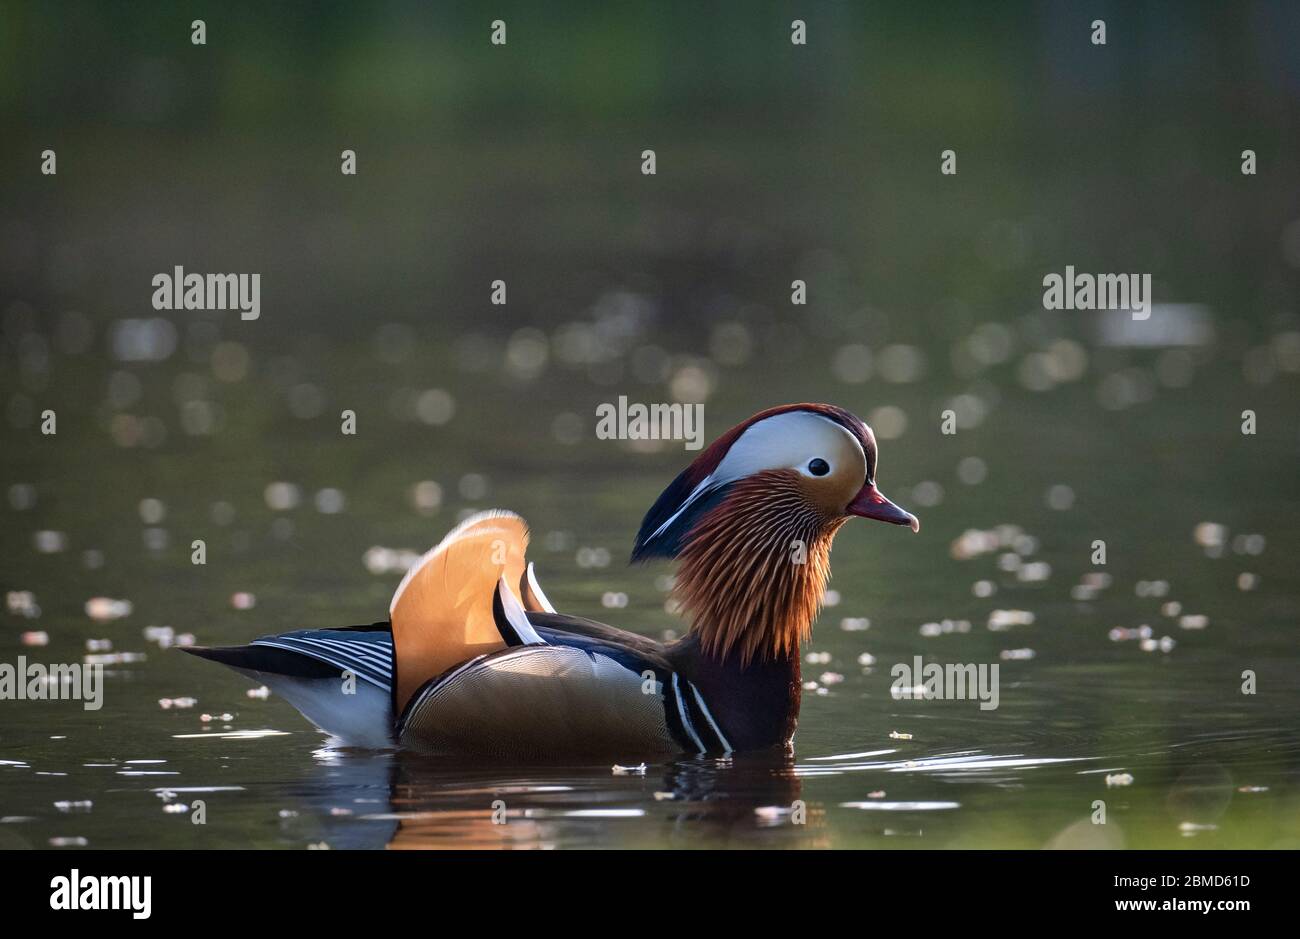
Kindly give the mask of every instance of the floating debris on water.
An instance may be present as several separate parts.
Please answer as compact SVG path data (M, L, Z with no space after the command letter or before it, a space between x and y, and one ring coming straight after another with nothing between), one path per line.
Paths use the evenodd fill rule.
M1015 626L1021 626L1032 625L1035 621L1036 617L1034 613L1030 611L1010 609L997 609L990 613L986 627L991 631L1005 631Z
M93 807L93 800L76 800L74 801L57 801L53 803L54 807L59 811L64 813L77 812L89 812Z
M173 803L168 803L163 806L163 812L170 814L181 814L188 813L189 809L188 804L171 802Z
M832 658L830 652L810 652L805 655L805 662L808 664L829 664Z
M363 564L372 575L381 575L393 573L404 573L418 561L422 555L417 552L407 549L396 549L379 546L373 546L364 553Z
M43 631L27 631L21 634L20 640L22 645L34 647L45 646L49 644L50 638L47 632Z
M913 735L909 733L903 733L895 731L891 731L889 735L890 739L905 740L909 740L913 739Z
M234 609L242 611L253 609L256 604L256 598L251 592L236 592L230 596L230 604Z
M424 516L435 514L441 505L443 498L441 486L435 481L429 480L417 482L411 489L411 501L418 512Z
M891 685L890 690L891 697L896 700L928 700L936 696L923 685L916 685L909 687L903 687L896 685Z
M1179 831L1185 835L1189 835L1206 831L1213 831L1217 830L1218 826L1213 824L1203 823L1196 823L1188 821L1184 821L1179 824Z
M1134 778L1131 774L1125 773L1120 773L1116 774L1107 774L1104 779L1105 784L1108 788L1128 786L1134 782Z
M138 503L138 512L142 522L146 525L152 526L160 524L165 518L166 514L165 504L157 498L145 498Z
M839 591L831 589L827 589L823 595L823 606L828 607L834 607L839 605L842 599Z
M857 657L857 663L864 667L870 667L875 665L877 660L875 656L870 653L864 652Z
M870 620L865 617L847 617L840 620L840 629L844 631L851 632L865 631L870 628Z
M201 733L187 734L176 734L172 735L174 739L214 739L231 740L254 739L278 736L289 736L288 731L266 730L245 730L222 732L216 732L206 731Z
M1142 580L1135 585L1135 592L1138 597L1153 597L1157 598L1167 596L1170 586L1168 582L1163 580L1148 581Z
M1243 572L1237 577L1237 586L1242 591L1250 591L1255 589L1260 583L1260 578L1255 573Z
M641 763L635 766L627 766L616 764L611 767L611 771L613 775L645 775L647 768L647 764Z
M186 709L194 707L198 703L196 698L190 697L181 697L177 698L161 698L158 702L161 708L166 709Z
M340 489L333 488L325 488L315 492L314 503L317 511L322 514L337 514L343 511L346 506L346 498Z
M653 793L653 798L657 801L670 801L676 799L676 794L669 791L657 791Z
M1140 641L1139 646L1142 651L1151 652L1158 651L1164 653L1170 652L1176 646L1176 641L1168 636L1163 636L1159 640L1152 638L1145 638Z
M85 644L86 650L90 652L106 652L112 650L112 640L105 638L103 639L86 639Z
M1039 545L1038 539L1028 534L1022 534L1014 538L1012 543L1012 547L1015 552L1022 556L1026 556L1031 555L1037 552Z
M1259 534L1242 534L1234 537L1232 543L1233 551L1238 554L1259 555L1264 552L1266 545L1265 535Z
M1177 601L1169 601L1161 605L1161 614L1170 618L1178 616L1181 612L1183 606Z
M271 693L269 687L263 685L256 688L246 689L246 696L251 699L256 699L265 700L269 698Z
M1227 541L1228 533L1227 526L1212 522L1201 522L1194 527L1193 538L1196 544L1206 549L1206 553L1218 557Z
M83 656L83 663L89 665L107 665L128 664L146 661L146 654L137 652L117 652L115 653L89 654Z
M1049 579L1052 570L1049 563L1042 561L1023 564L1017 571L1017 579L1023 582L1041 582Z
M65 836L61 837L51 837L48 842L51 847L87 847L90 843L85 837L77 836Z
M64 532L49 530L41 530L35 532L33 536L34 547L37 552L45 554L59 553L65 550L67 546L67 538Z
M277 481L266 485L264 492L264 499L268 507L274 511L287 511L296 508L301 500L300 488L291 482Z
M840 683L844 681L844 676L840 673L830 671L822 673L819 677L819 681L824 685L831 685Z
M165 647L173 640L175 634L173 628L169 626L148 626L143 629L142 634L147 641L153 641Z
M575 560L578 567L584 569L609 567L611 559L611 552L605 547L590 547L584 546L577 549Z
M975 582L972 586L972 594L979 598L986 598L995 594L997 590L997 586L993 581L987 580L981 580Z
M1205 629L1208 625L1208 617L1203 614L1185 614L1179 617L1179 627L1186 630L1200 630Z
M231 713L224 713L220 715L215 715L204 713L200 715L200 721L204 723L223 722L233 721L234 717Z
M919 627L919 631L922 636L933 637L946 634L959 633L968 633L971 629L971 623L967 620L955 620L945 619L938 622L931 622L923 624Z
M30 591L8 591L6 595L6 608L9 613L27 618L36 618L40 616L40 609L35 600L34 594Z
M1144 624L1136 628L1132 628L1116 627L1111 629L1108 634L1109 639L1116 642L1127 641L1131 641L1150 638L1153 634L1151 627Z
M1035 650L1028 648L1022 648L1018 649L1002 650L999 654L1000 659L1004 661L1023 661L1032 660L1036 655Z
M133 610L133 604L128 600L103 597L93 597L85 602L85 613L90 619L100 622L115 620L129 616Z
M868 810L895 811L930 811L955 809L961 807L959 802L939 801L926 802L922 801L904 801L896 802L874 801L866 801L862 802L850 802L840 803L840 807Z

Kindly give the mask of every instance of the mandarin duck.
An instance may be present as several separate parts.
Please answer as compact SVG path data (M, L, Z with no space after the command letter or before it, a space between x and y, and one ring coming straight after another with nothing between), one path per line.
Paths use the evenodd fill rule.
M410 568L394 592L387 621L364 626L299 630L267 636L237 648L186 647L184 651L225 664L282 696L341 746L403 747L419 751L518 760L583 757L631 760L683 752L709 755L791 745L801 700L800 645L809 638L829 578L831 541L843 523L856 516L920 529L918 520L883 496L876 487L877 447L873 432L860 418L837 406L803 403L764 410L721 435L672 481L645 515L631 553L633 563L664 557L680 563L672 591L691 628L680 641L662 642L581 617L555 612L525 556L529 530L521 517L508 511L485 511L466 519Z

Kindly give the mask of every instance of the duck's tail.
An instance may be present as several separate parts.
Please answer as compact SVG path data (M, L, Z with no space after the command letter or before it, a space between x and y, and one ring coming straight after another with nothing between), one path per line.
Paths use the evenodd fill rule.
M187 653L226 665L255 682L266 685L274 694L285 699L315 726L334 737L336 745L381 748L391 746L393 721L390 689L384 677L391 672L391 639L384 650L379 642L336 638L351 630L315 630L263 638L249 645L229 647L181 647Z

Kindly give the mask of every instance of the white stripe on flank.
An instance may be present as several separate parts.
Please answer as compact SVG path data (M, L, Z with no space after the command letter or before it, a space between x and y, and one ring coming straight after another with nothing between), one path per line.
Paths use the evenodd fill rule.
M727 739L712 716L697 688L693 684L688 681L689 686L699 707L722 746L727 753L732 752L732 747Z
M683 726L696 746L699 753L707 752L704 745L694 729L686 710L680 689L678 676L675 671L672 676L672 685L679 714Z

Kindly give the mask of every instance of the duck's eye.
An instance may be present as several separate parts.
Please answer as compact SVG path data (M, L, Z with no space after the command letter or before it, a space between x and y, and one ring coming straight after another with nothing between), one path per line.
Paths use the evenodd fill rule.
M813 475L818 477L827 475L830 471L830 467L827 461L821 458L814 458L808 465L808 471Z

